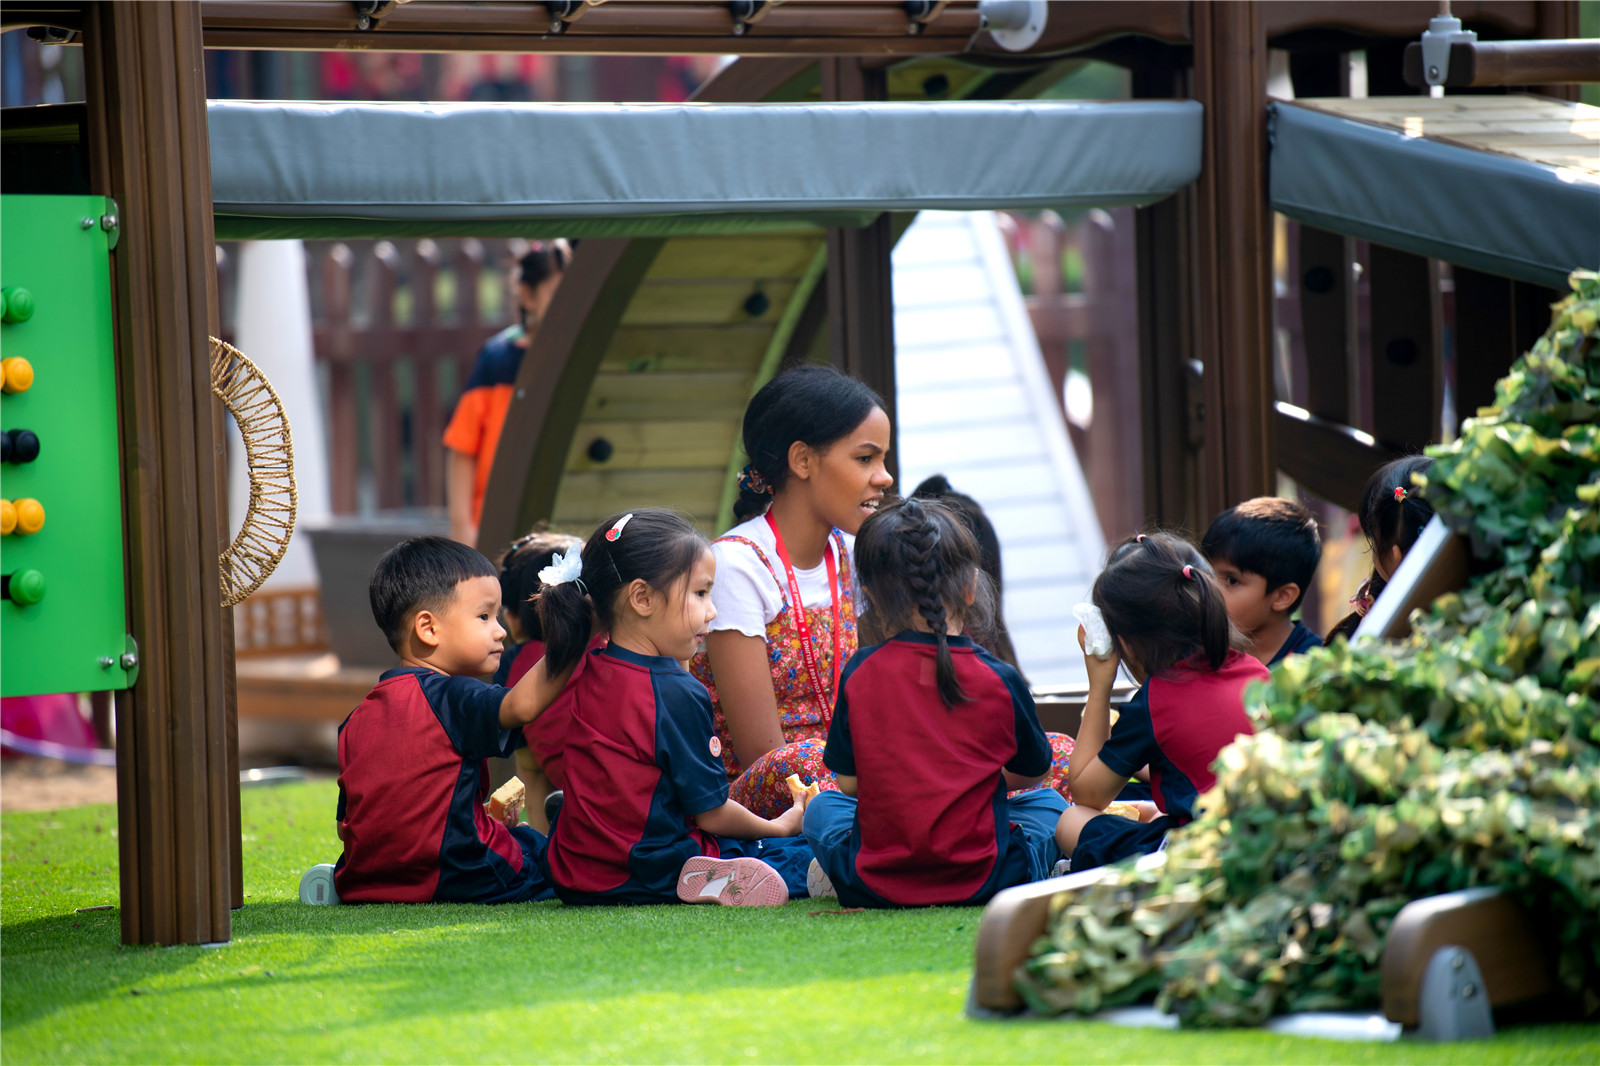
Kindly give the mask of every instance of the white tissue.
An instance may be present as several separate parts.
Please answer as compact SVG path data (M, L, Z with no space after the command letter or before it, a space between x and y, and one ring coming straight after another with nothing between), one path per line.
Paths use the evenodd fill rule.
M1072 610L1084 628L1086 637L1085 644L1087 652L1101 659L1110 658L1112 650L1112 640L1100 609L1091 603L1078 603Z

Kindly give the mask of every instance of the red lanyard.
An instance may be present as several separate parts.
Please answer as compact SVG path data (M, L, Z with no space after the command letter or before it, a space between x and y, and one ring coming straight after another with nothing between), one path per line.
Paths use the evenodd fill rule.
M832 671L833 688L831 692L823 689L822 673L818 662L796 576L782 536L770 512L765 517L775 539L777 552L784 567L790 594L790 599L803 658L815 693L826 709L832 695L836 695L841 668L841 633L837 565L831 534L825 552L831 602L833 656Z

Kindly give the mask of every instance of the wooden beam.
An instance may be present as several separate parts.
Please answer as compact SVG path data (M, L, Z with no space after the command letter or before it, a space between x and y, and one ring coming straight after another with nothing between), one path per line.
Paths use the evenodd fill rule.
M1439 439L1442 404L1442 363L1432 308L1437 297L1434 270L1426 258L1373 243L1369 253L1372 392L1375 436L1414 451Z
M1352 512L1359 508L1366 481L1379 466L1406 453L1401 449L1383 443L1352 427L1318 417L1280 401L1275 406L1276 435L1280 468L1302 486L1326 500Z
M1197 183L1196 236L1191 262L1198 335L1196 350L1205 372L1205 512L1212 512L1274 490L1276 464L1272 455L1271 412L1273 381L1271 361L1272 231L1267 196L1267 150L1265 124L1267 48L1258 4L1203 1L1194 3L1194 97L1205 106L1203 166Z
M883 398L891 425L895 424L896 408L891 254L895 239L889 214L881 214L869 225L856 229L830 227L827 231L827 262L825 280L831 355L835 366L869 385ZM867 70L856 58L823 58L821 88L824 102L887 100L887 77L883 69ZM897 454L891 450L887 463L890 474L897 475Z
M200 14L196 5L156 0L141 4L93 3L87 7L84 34L91 177L94 190L117 199L121 237L113 257L117 358L121 392L131 632L140 646L139 682L118 698L118 790L122 936L125 943L202 943L228 940L237 849L236 794L227 667L233 651L220 596L217 560L223 547L219 421L210 386L208 335L215 317L212 215L192 206L211 202Z

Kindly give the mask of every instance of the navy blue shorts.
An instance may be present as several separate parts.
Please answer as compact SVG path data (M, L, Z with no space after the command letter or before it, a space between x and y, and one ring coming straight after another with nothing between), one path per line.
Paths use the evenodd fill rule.
M1076 872L1110 864L1131 857L1152 853L1159 849L1171 824L1168 816L1161 816L1146 824L1119 815L1101 814L1084 824L1071 857L1071 871Z

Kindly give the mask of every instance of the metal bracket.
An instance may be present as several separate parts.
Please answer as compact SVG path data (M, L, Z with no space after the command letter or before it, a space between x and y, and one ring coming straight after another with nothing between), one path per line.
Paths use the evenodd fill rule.
M116 249L120 232L120 212L115 200L108 197L105 198L106 210L98 220L98 225L107 235L107 243L108 251Z
M1049 4L1043 0L980 0L979 11L982 25L1002 48L1012 52L1024 51L1036 44L1041 37L1048 19Z
M410 0L354 0L358 29L365 31L372 30L400 4L408 2Z
M132 634L126 634L125 639L125 648L117 663L125 670L126 687L131 688L136 683L140 670L140 661L138 645Z
M736 36L744 36L751 26L761 21L783 0L730 0L728 7L734 21L732 33Z
M1418 1004L1420 1017L1417 1035L1421 1039L1443 1042L1488 1038L1494 1036L1495 1029L1482 974L1474 956L1464 948L1452 945L1438 949L1430 959L1423 976Z
M1431 87L1443 87L1448 76L1451 45L1458 43L1475 43L1478 35L1473 31L1465 31L1459 18L1449 15L1438 15L1430 19L1428 29L1420 36L1423 61L1423 72L1426 84Z

